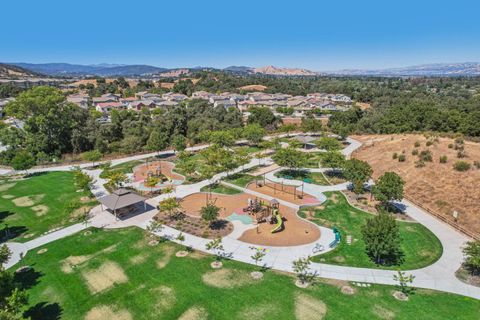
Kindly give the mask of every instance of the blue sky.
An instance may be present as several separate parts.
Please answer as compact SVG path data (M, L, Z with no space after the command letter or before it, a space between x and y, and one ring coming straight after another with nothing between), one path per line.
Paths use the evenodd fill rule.
M62 62L86 64L108 63L131 64L149 64L164 67L185 67L202 66L225 67L231 65L301 67L319 71L349 68L378 68L403 66L426 63L480 61L480 1L425 1L419 0L385 1L280 1L245 0L239 1L180 0L166 1L129 1L85 0L79 1L27 0L23 1L2 1L0 24L0 62Z

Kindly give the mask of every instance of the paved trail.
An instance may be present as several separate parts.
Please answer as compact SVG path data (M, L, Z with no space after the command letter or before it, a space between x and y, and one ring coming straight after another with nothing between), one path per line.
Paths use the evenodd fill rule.
M401 201L406 213L433 232L443 244L443 253L440 259L430 266L420 269L407 271L415 276L413 286L454 293L480 299L480 288L471 286L461 282L454 275L455 271L460 267L463 256L461 248L469 238L436 219L420 208L407 201ZM261 246L267 248L267 254L263 261L267 266L277 270L292 272L292 262L301 257L318 254L315 249L317 244L325 245L333 239L331 229L320 227L323 236L319 241L307 245L288 247ZM396 284L393 279L394 271L363 268L347 267L323 264L313 263L312 268L321 277L342 280L383 284ZM88 226L82 224L77 224L22 244L16 243L7 243L14 254L6 267L11 267L19 260L20 254L48 243L83 230ZM131 226L136 226L146 229L157 210L152 210L125 220L116 221L112 215L101 211L99 206L93 209L95 215L90 225L97 227L120 228ZM235 232L224 238L223 245L230 258L247 263L254 264L251 258L252 252L252 245L238 240L239 232ZM220 173L211 179L190 185L181 185L171 194L158 196L147 201L150 205L155 206L158 202L167 197L175 196L180 198L199 191L203 187L226 176L226 173ZM332 186L319 186L312 184L305 184L305 191L322 199L323 192L345 190L348 184L343 184ZM209 252L204 248L208 240L185 233L185 240L183 244L200 251ZM98 180L93 191L98 198L106 193L99 178L99 170L88 170L88 174ZM341 152L348 158L353 151L360 147L361 143L349 138L350 145ZM165 227L159 234L174 241L179 231L169 227ZM112 161L113 165L133 160L142 159L156 154L129 157ZM64 166L55 168L36 169L42 171L70 170L70 167ZM253 159L245 168L253 167L258 163L258 159ZM267 176L272 179L278 179L271 173ZM230 173L238 172L242 168L238 168ZM90 167L87 163L82 168ZM298 205L287 203L292 207ZM255 192L251 190L243 190L247 192Z

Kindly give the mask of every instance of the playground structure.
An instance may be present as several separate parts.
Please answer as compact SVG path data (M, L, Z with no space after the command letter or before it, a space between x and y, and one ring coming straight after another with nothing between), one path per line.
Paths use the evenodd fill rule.
M174 164L170 162L166 161L154 161L152 162L148 162L139 165L133 168L133 180L137 188L141 190L149 190L154 189L156 190L164 188L168 186L172 186L179 185L183 183L186 178L181 175L173 172ZM146 182L153 180L151 179L159 181L153 186L147 186Z
M257 245L286 246L290 246L308 244L317 241L320 237L320 229L315 225L298 217L295 209L289 207L281 204L277 204L279 210L275 213L272 208L268 214L266 206L272 207L269 201L259 196L257 201L263 203L265 211L263 213L265 219L271 216L277 219L271 224L266 220L262 223L255 224L256 215L251 215L247 212L244 212L244 208L248 207L249 203L253 204L254 200L250 194L242 193L233 195L217 194L212 194L206 201L206 193L200 192L186 196L179 201L183 212L187 215L195 217L201 217L201 208L206 205L207 201L215 201L215 205L221 209L219 213L219 218L229 221L243 224L248 228L240 235L238 239L245 242ZM288 232L278 232L282 230L288 230ZM261 220L261 215L257 216Z
M271 233L282 231L284 228L283 219L279 211L279 203L276 199L272 199L269 204L265 203L257 198L253 199L253 200L249 198L247 202L249 206L243 208L243 212L245 212L250 215L255 216L255 223L257 224L267 222L271 224L275 224L275 227L271 231Z
M257 187L264 187L262 186L268 187L272 189L275 195L277 191L293 195L293 199L303 199L304 195L304 183L303 181L297 185L287 184L274 182L266 178L266 174L263 174L263 177L260 179L255 179L255 183ZM300 190L297 189L300 188Z

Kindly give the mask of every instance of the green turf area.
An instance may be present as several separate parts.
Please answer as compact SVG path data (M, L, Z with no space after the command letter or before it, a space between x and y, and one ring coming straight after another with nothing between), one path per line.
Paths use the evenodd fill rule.
M97 201L85 198L82 204L81 198L91 195L86 192L76 192L78 188L75 186L73 173L69 172L50 172L39 174L20 180L5 180L0 186L0 238L5 237L5 232L4 225L8 223L10 235L15 237L14 241L24 242L54 228L68 225L77 222L84 211L89 209Z
M332 251L322 255L313 257L313 261L349 266L375 268L395 269L400 268L405 270L421 268L431 264L440 258L443 249L440 242L433 233L421 224L414 222L399 222L401 241L401 246L404 256L404 262L399 266L378 266L373 262L369 258L365 251L365 245L362 239L361 228L365 223L367 219L373 215L353 207L348 203L344 195L339 192L326 192L326 196L330 198L322 205L323 209L317 208L311 221L327 227L337 227L341 232L342 240L340 244ZM351 234L353 241L349 246L346 242L346 236ZM305 208L299 213L303 217L308 216L307 212L310 208Z
M200 191L204 192L208 192L210 191L216 193L231 195L242 193L242 191L220 184L215 184L214 186L213 184L210 190L210 186L208 186L202 187Z
M341 294L340 286L345 284L320 282L306 289L300 289L295 286L293 276L266 270L262 281L253 281L248 274L258 268L234 261L224 261L224 268L215 274L210 264L214 258L194 252L184 258L177 258L174 253L181 247L167 242L152 247L142 230L135 228L110 230L95 230L90 234L80 233L47 245L45 253L29 252L21 264L33 266L31 270L18 275L18 280L28 288L29 302L26 315L31 316L32 320L43 319L84 319L88 313L92 319L113 319L113 312L121 319L177 319L187 311L196 308L210 319L320 319L319 312L326 311L325 319L478 319L480 301L456 295L419 289L405 302L395 300L391 294L395 287L379 285L368 287L357 287L354 295ZM102 318L94 310L103 310ZM202 317L185 317L185 319L199 319Z
M247 184L255 180L255 177L251 175L244 173L238 173L236 174L231 175L223 180L227 181L225 182L231 183L243 188L247 186Z
M318 168L320 167L319 163L321 162L322 158L322 152L314 152L310 153L306 153L307 155L307 162L305 166L307 168Z
M329 185L329 183L321 172L311 172L304 170L283 170L275 173L275 176L281 178L287 178L308 182L313 184L322 185Z
M144 161L140 160L134 160L132 161L131 161L120 164L104 169L100 175L101 178L107 178L111 172L120 172L126 174L131 173L133 172L133 168L138 165L144 163Z

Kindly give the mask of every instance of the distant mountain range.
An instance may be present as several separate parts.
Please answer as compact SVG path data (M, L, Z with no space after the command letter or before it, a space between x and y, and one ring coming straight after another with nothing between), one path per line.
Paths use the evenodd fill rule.
M47 63L43 64L21 63L15 63L3 64L3 66L10 65L14 68L19 67L27 73L40 75L72 77L99 76L104 77L123 76L127 77L146 76L176 77L197 70L221 70L232 73L249 75L250 74L260 74L278 76L313 76L326 75L349 76L385 76L389 77L400 76L480 76L480 63L474 62L466 62L464 63L445 63L420 65L400 68L393 68L372 70L364 69L346 69L337 71L323 72L316 72L305 69L293 68L283 68L272 66L268 66L257 68L245 66L232 66L222 69L218 69L206 67L182 68L178 68L170 69L147 65L131 65L109 64L85 65L62 63Z
M52 76L100 76L104 77L109 76L124 76L143 75L163 72L169 69L146 65L118 65L110 64L88 65L82 65L63 63L47 63L43 64L21 63L10 63L13 65L21 67L39 73Z
M21 67L8 64L4 64L0 63L0 78L16 78L35 77L39 77L43 75L26 69Z
M475 76L480 75L480 63L476 62L467 62L463 63L446 63L428 64L397 68L391 68L375 70L370 70L348 69L330 72L326 74L339 75L344 75L353 76L357 75L368 76Z

